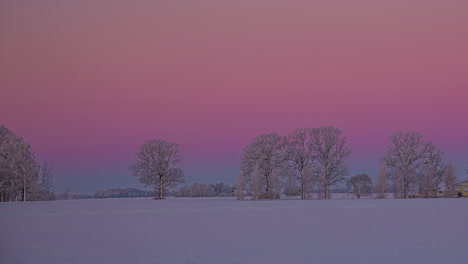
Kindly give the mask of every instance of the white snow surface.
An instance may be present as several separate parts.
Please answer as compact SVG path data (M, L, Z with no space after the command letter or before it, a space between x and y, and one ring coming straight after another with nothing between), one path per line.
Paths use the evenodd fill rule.
M373 199L245 201L237 201L232 198L172 198L161 200L139 199L126 199L78 200L17 203L0 203L0 264L32 263L36 264L71 263L113 263L181 263L185 264L200 263L316 263L320 264L335 263L412 263L468 263L468 199L389 199L381 200Z

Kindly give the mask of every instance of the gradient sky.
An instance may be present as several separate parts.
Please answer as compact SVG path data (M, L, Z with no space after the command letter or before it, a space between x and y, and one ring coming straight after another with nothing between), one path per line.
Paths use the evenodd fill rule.
M468 1L360 0L247 0L208 1L90 0L1 0L0 8L0 122L25 138L40 159L47 157L55 161L55 179L58 191L69 186L74 193L91 193L102 188L139 186L128 169L138 148L146 139L157 138L180 143L187 183L234 182L243 147L259 134L269 132L285 134L298 127L332 125L343 130L353 151L349 164L351 174L363 172L375 177L379 159L385 150L388 136L396 130L417 130L445 152L445 159L455 164L461 178L466 178L464 171L468 161Z

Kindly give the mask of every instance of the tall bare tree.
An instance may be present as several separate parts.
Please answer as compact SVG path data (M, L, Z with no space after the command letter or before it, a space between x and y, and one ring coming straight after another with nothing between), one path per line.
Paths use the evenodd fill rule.
M286 141L286 156L294 172L298 174L298 178L301 186L301 199L307 199L310 195L310 191L312 187L312 166L315 159L313 151L311 129L304 127L295 130L287 136Z
M130 166L130 170L132 171L134 176L138 177L138 180L146 186L154 186L156 191L158 192L158 198L163 200L165 190L174 187L179 184L184 182L183 178L184 176L181 168L177 167L181 160L178 144L172 142L170 143L163 140L153 139L146 142L141 146L140 150L136 155L136 162Z
M348 190L350 191L359 199L363 196L368 196L372 193L373 185L371 178L366 174L357 174L348 180L346 185Z
M38 166L34 158L34 154L31 149L30 145L24 142L23 138L17 135L3 125L0 125L0 196L2 201L8 200L9 201L13 200L17 201L20 196L22 201L26 201L28 198L28 193L37 183Z
M322 199L330 199L329 187L338 183L343 182L348 171L345 161L348 158L352 151L346 144L346 138L340 129L328 126L311 129L312 146L314 155L317 159L316 170L319 182Z
M404 132L399 131L392 134L389 138L390 144L385 152L384 159L387 165L388 171L397 189L397 194L404 198L409 198L410 192L417 192L419 187L418 180L424 165L426 165L430 156L430 152L434 147L432 143L424 141L422 134L414 131Z
M297 175L293 172L289 170L286 170L283 176L284 181L283 186L283 193L287 196L301 196L302 188L297 184L298 180L298 179Z
M14 165L15 161L14 156L15 151L15 146L20 143L21 139L14 133L3 125L0 125L0 194L1 192L0 198L2 202L11 200L14 193L17 198L17 189L18 181L16 176L14 172Z
M438 150L434 144L430 143L426 143L427 145L427 153L426 160L422 166L419 191L424 197L437 197L438 190L440 185L443 181L444 176L444 172L446 165L442 158L442 151Z
M237 189L238 198L241 198L241 192L247 192L252 194L252 199L257 199L261 198L272 199L280 197L277 191L279 183L278 176L285 159L283 149L284 151L284 139L276 133L272 133L268 134L263 134L256 137L253 142L244 148L244 153L241 160L241 171L237 180Z
M235 187L235 191L234 193L237 200L244 200L248 190L247 189L248 186L247 185L248 183L246 177L247 179L248 174L244 172L242 172L242 168L236 179Z
M455 167L450 163L445 167L445 169L443 175L443 179L445 187L446 192L445 192L447 197L453 197L456 193L455 194L456 188L456 184L458 180Z
M68 188L64 188L63 192L60 195L60 199L63 200L68 200L72 198L71 192L70 188L66 187Z
M53 177L54 163L52 160L45 158L42 165L40 168L40 180L39 185L40 189L38 194L40 200L54 200L55 198L55 187L53 184Z
M381 161L379 167L378 171L377 180L375 188L376 194L377 192L377 197L378 199L382 199L386 198L386 192L388 184L388 179L387 166L385 161Z

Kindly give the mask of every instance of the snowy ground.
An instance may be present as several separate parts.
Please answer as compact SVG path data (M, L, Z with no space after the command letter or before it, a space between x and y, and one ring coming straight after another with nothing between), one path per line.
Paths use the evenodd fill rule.
M241 202L228 198L171 198L161 201L143 199L76 200L27 203L0 203L0 263L6 264L11 263L78 263L82 264L97 263L245 263L344 263L349 264L360 263L439 263L468 263L468 199L447 199L377 200L373 199L351 200L311 200L247 201Z

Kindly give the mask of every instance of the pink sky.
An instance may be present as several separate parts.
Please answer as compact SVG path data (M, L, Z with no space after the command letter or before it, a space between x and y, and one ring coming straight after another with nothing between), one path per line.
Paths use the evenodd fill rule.
M468 161L468 26L468 1L357 0L285 1L146 1L142 0L62 1L57 0L31 1L0 1L0 122L24 137L33 147L39 158L47 156L56 162L56 181L75 192L92 192L99 188L130 185L136 181L127 170L133 156L144 141L151 138L160 138L179 143L184 157L183 165L189 182L223 181L234 183L242 148L258 134L268 132L289 133L294 127L332 125L343 130L354 151L349 163L351 174L365 172L374 177L379 158L385 150L387 137L395 130L417 130L444 150L446 159L455 163L461 177Z

